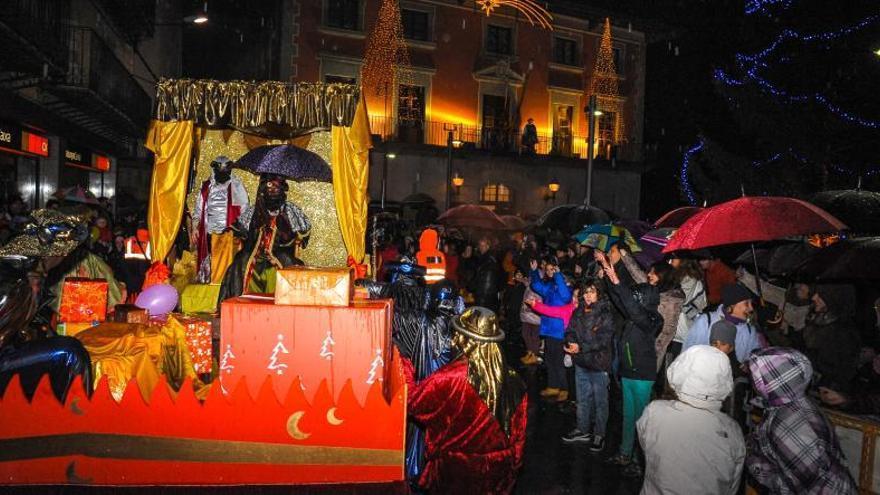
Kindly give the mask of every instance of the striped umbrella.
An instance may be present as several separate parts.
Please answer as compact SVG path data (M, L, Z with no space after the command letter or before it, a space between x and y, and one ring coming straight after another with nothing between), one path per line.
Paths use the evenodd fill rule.
M594 224L588 226L573 236L580 244L607 252L612 246L620 241L624 242L628 251L632 253L636 253L642 250L632 235L627 229L617 225L611 224Z

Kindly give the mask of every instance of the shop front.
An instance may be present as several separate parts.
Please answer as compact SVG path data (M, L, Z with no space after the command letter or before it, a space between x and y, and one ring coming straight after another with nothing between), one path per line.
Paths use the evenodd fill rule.
M106 155L69 142L65 146L63 157L63 165L59 174L59 188L65 188L80 186L88 190L97 197L111 197L115 195L115 170L111 173L112 159Z
M40 158L45 158L49 156L49 138L38 130L17 124L0 121L0 204L7 205L14 197L20 197L28 209L36 208L45 198L40 198Z

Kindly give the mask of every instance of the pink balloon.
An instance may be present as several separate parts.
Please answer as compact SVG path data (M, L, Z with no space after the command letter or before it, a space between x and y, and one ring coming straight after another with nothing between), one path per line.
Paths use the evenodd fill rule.
M159 316L164 315L174 310L177 305L179 297L177 291L173 286L166 284L157 284L147 288L139 294L135 302L136 307L149 310L149 316Z

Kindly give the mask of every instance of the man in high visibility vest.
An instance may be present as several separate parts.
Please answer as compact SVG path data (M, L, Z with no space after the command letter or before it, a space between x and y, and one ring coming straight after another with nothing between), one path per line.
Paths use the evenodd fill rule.
M436 230L428 228L424 230L420 237L420 249L416 255L418 265L424 266L426 270L425 280L427 284L433 284L445 278L446 274L446 264L445 255L438 248L438 234Z

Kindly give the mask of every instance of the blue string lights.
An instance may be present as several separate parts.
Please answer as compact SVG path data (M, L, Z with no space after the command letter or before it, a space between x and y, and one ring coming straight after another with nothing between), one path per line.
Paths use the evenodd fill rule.
M694 191L689 179L689 170L691 157L702 150L705 144L701 137L699 141L685 152L680 170L680 182L682 189L686 196L689 204L692 206L697 206L697 201Z
M771 14L772 9L780 7L783 9L789 8L793 2L793 0L747 0L745 4L745 13L748 15L758 14L767 15Z
M764 49L752 55L742 54L737 54L735 58L738 66L743 74L743 79L737 79L721 69L715 70L715 79L724 84L731 87L741 87L750 82L754 83L765 92L774 96L788 103L812 101L822 106L835 116L847 122L867 128L880 129L880 121L861 117L836 105L825 95L819 92L811 94L791 94L759 74L762 70L770 67L769 59L779 47L788 41L799 41L805 43L833 41L870 26L880 20L880 15L872 15L852 25L833 31L809 34L802 34L790 29L783 30L777 38ZM759 5L763 8L770 4L776 4L782 2L769 0L761 1L753 0L747 4L747 14L749 6Z

